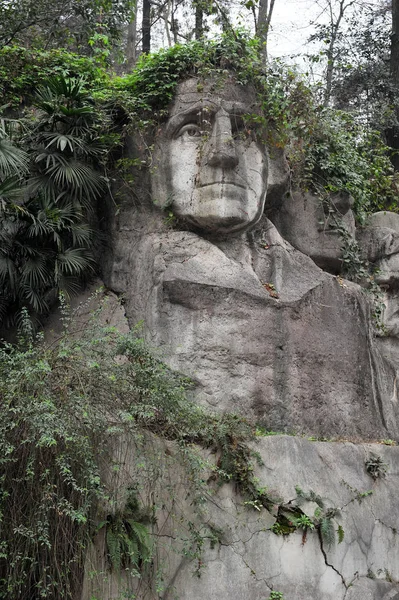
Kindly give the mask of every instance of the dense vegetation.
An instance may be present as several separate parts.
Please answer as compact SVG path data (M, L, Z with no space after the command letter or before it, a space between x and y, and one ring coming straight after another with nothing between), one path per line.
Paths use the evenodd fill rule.
M145 476L154 477L158 458L147 476L144 458L130 479L125 510L115 505L115 490L109 488L113 470L119 469L117 447L124 435L128 435L130 448L135 447L138 455L145 454L148 435L153 434L175 441L180 463L187 469L194 505L200 501L206 490L205 475L213 471L215 479L234 481L248 501L256 501L258 506L270 506L271 500L264 490L259 490L250 463L252 454L246 444L254 435L254 430L245 420L233 415L214 415L190 402L185 394L190 383L175 374L149 352L137 331L123 337L114 328L100 328L101 311L92 314L92 321L76 340L68 326L72 316L64 310L64 331L57 343L49 347L40 340L32 337L28 320L24 321L24 332L16 346L5 345L0 351L0 454L1 458L0 501L0 598L7 600L61 599L74 598L82 583L85 551L93 535L99 528L106 527L110 568L123 568L137 575L151 562L150 539L147 527L153 506L140 506L138 500ZM220 458L217 466L206 463L193 447L193 442L218 451Z
M83 30L74 51L90 41L90 51L81 54L36 42L28 48L18 31L0 51L0 85L4 104L0 121L0 328L18 324L21 333L18 345L3 344L0 351L0 452L2 464L0 483L0 598L11 600L63 599L72 597L81 581L85 551L95 528L106 527L110 568L123 567L138 573L151 559L147 516L137 501L141 478L138 473L124 512L116 510L107 488L104 464L111 462L113 444L126 432L139 449L149 434L176 441L196 492L200 498L206 468L194 451L193 442L219 451L221 457L213 477L235 481L246 500L257 508L271 504L267 491L256 488L247 441L254 438L253 428L242 419L231 415L215 416L189 403L186 394L188 384L154 358L137 335L123 337L111 329L90 328L76 341L67 326L59 342L50 348L33 337L31 323L47 312L59 294L70 295L96 268L96 247L102 243L98 225L99 208L106 202L115 156L123 155L124 137L135 127L150 137L167 114L167 107L180 80L192 73L200 79L228 77L232 70L240 83L254 86L260 109L247 117L247 126L255 130L260 142L287 147L294 185L315 190L321 197L342 190L353 195L358 222L362 223L370 212L381 209L397 210L398 191L388 149L380 133L363 124L354 115L321 106L308 85L294 70L278 62L265 65L262 43L232 30L214 42L193 42L141 57L134 71L123 77L110 76L108 41L91 19L89 0L84 15L74 14L78 4L71 2L71 19L78 18ZM100 524L97 514L109 511Z

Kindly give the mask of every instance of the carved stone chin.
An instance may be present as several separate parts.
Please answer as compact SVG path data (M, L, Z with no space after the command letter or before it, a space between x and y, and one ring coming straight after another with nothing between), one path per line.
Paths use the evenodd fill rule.
M152 193L154 201L162 206L171 205L173 212L182 220L203 231L227 233L245 230L257 222L262 214L266 197L267 177L267 158L265 150L254 138L245 120L245 115L253 111L254 95L247 89L230 82L221 90L211 85L200 91L196 90L199 82L195 79L190 79L179 86L169 119L156 142L154 153L154 169L152 177Z

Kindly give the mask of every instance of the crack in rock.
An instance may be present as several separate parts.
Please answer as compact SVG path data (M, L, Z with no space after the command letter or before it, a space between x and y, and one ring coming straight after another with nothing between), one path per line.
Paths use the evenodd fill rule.
M329 563L327 558L327 554L325 550L324 550L322 538L320 532L319 533L319 538L320 548L323 555L325 564L338 574L341 579L344 586L346 590L348 589L348 585L347 585L343 576L334 565Z

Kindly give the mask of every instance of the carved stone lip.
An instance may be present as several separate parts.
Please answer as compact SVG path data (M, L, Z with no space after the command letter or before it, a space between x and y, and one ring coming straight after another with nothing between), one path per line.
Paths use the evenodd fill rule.
M233 181L213 181L213 182L201 184L199 187L201 188L210 186L215 185L233 185L237 187L239 187L245 190L246 188L243 184Z

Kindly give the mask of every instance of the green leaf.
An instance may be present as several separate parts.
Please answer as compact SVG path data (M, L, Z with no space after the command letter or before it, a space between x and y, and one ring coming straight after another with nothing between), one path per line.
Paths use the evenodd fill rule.
M344 530L342 526L340 525L339 524L337 531L338 538L338 542L339 544L343 542L344 538Z

